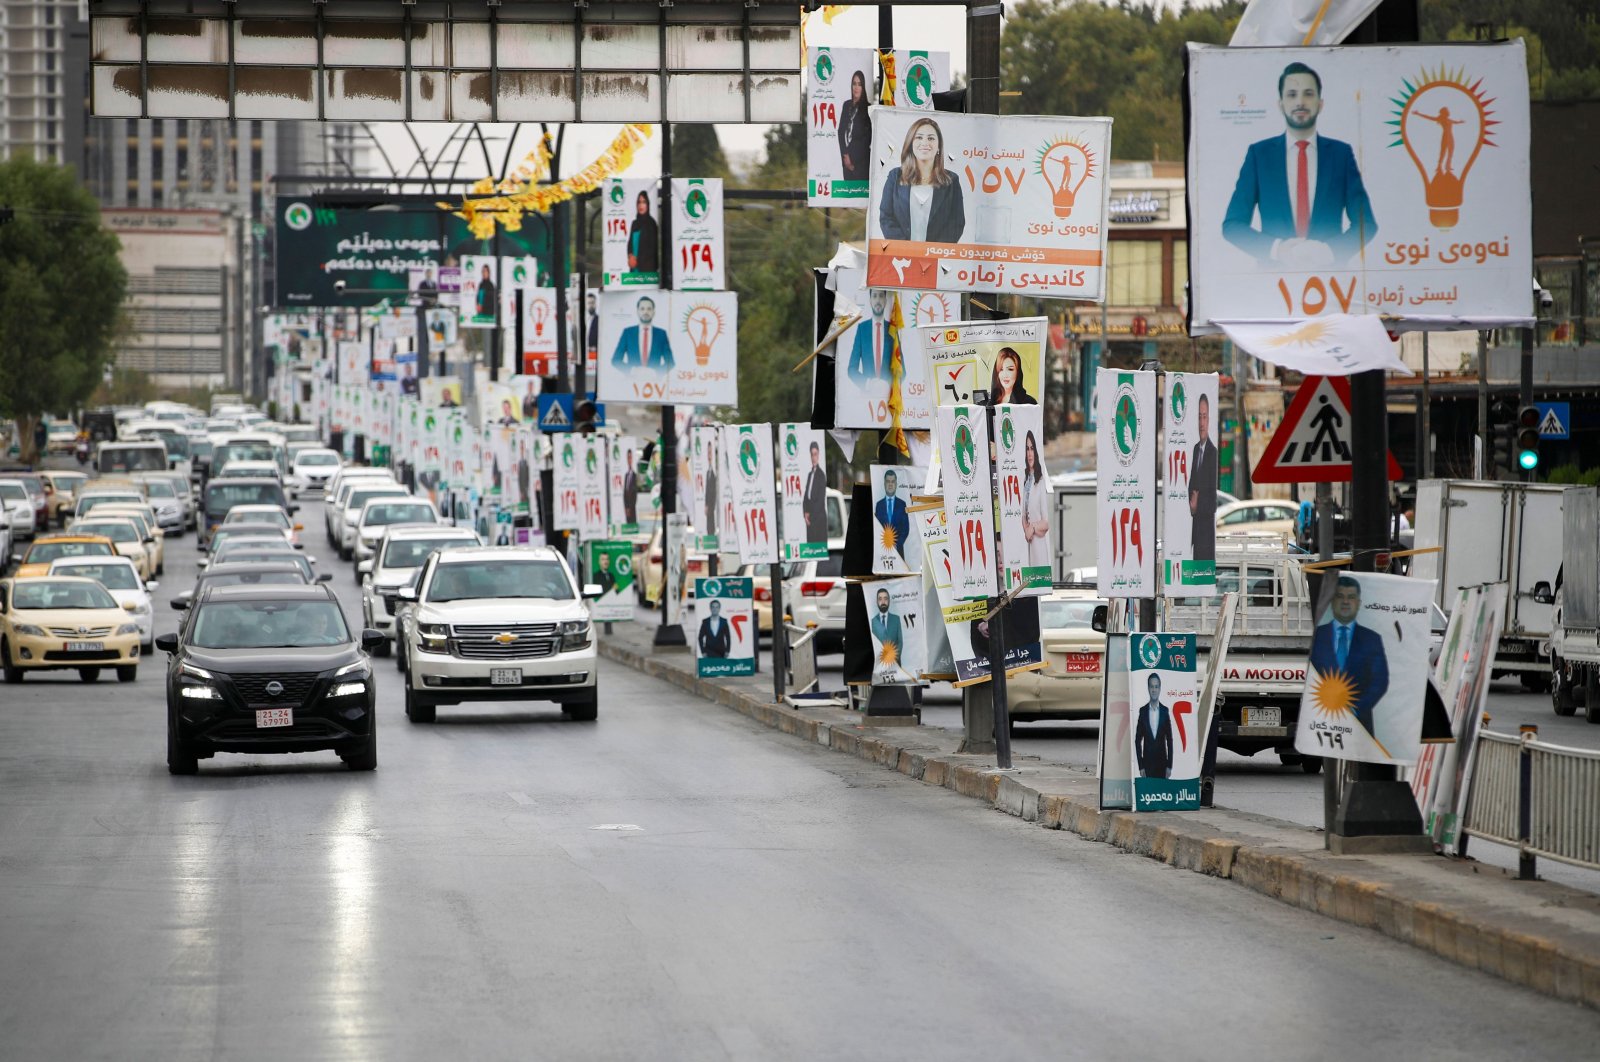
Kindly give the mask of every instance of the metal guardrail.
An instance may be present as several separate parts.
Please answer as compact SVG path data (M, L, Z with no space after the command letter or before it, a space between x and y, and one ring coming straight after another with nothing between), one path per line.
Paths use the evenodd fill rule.
M1463 832L1519 849L1521 878L1533 878L1535 857L1541 856L1586 868L1600 869L1600 751L1541 743L1531 731L1515 736L1480 730L1477 737Z

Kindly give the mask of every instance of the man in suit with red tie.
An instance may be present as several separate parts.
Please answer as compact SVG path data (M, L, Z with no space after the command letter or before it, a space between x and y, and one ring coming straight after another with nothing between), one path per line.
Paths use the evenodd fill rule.
M1311 269L1344 264L1375 236L1378 227L1350 144L1317 134L1316 125L1323 103L1320 75L1302 62L1288 64L1279 78L1279 102L1287 127L1284 134L1250 144L1222 224L1223 237L1261 262L1289 269ZM1251 223L1259 213L1259 228Z
M891 381L891 366L894 349L894 337L890 335L886 316L890 292L880 289L872 289L869 294L870 317L856 328L847 370L850 378L860 386L873 379Z
M613 365L619 368L669 369L674 366L674 360L667 331L652 324L656 310L654 300L647 295L639 299L636 305L638 325L625 328L619 337L613 356Z

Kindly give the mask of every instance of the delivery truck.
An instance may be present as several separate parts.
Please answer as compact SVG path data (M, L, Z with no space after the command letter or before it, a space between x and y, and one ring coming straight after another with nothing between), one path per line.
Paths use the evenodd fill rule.
M1535 600L1549 602L1553 615L1550 639L1551 696L1556 714L1570 717L1581 704L1589 723L1600 723L1600 523L1600 489L1592 487L1568 487L1563 494L1563 536L1559 570L1551 582L1541 582L1534 587Z

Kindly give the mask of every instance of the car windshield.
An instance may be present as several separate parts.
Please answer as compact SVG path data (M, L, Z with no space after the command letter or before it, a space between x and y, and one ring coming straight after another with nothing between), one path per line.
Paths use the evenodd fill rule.
M74 525L74 530L82 533L103 536L110 539L115 543L137 543L142 539L137 530L132 524L117 522L101 522L99 523L79 523Z
M284 543L281 533L275 529L242 525L228 526L224 525L213 534L211 545L212 552L220 555L225 546L232 542L242 540L256 540L262 544L280 545Z
M105 542L40 541L32 545L25 558L25 563L44 563L64 558L114 555L114 551Z
M412 568L421 565L429 553L435 549L467 544L462 538L439 538L437 539L412 539L394 540L389 543L384 553L380 567L387 568Z
M229 462L250 460L275 462L276 456L272 445L264 442L237 442L224 444L215 448L213 454L213 463L221 462L224 467Z
M59 567L53 574L69 575L95 579L109 590L136 590L141 588L141 584L133 567L125 562L114 564L73 564ZM99 543L101 550L106 548Z
M1082 599L1071 600L1046 598L1040 600L1039 609L1040 614L1039 621L1041 629L1090 629L1096 606L1105 604L1104 600Z
M203 575L197 582L195 594L205 587L212 586L251 585L304 585L308 582L301 573L292 571L241 571L235 572Z
M236 508L230 512L221 527L227 528L231 525L240 524L269 525L286 530L291 526L287 516L280 510L241 510Z
M463 600L519 598L571 599L574 595L570 581L559 562L534 560L481 560L440 565L435 569L426 598L431 602Z
M269 504L282 506L284 499L281 489L276 484L256 483L236 483L214 482L206 488L206 508L209 513L220 512L242 504Z
M0 483L0 500L13 501L26 501L29 497L25 489L19 483Z
M359 513L367 501L376 498L389 496L404 497L407 493L404 488L393 485L382 488L368 489L352 491L350 495L347 507L352 513Z
M363 523L369 527L399 523L432 522L436 519L432 506L424 502L411 502L409 503L375 503L366 507L363 513Z
M46 579L34 579L13 583L13 607L20 610L117 608L116 603L105 589L95 583L59 581Z
M118 512L114 514L116 518L130 520L141 533L141 537L150 537L149 521L143 513L129 512ZM105 512L101 515L113 515Z
M344 644L351 638L338 606L330 601L266 601L206 602L200 609L188 639L192 646L208 649L257 648L299 648Z
M136 503L142 500L137 495L89 495L80 500L78 510L80 515L87 514L98 506Z
M312 581L312 570L309 560L288 550L272 550L253 548L256 544L248 541L241 541L231 550L225 551L226 557L219 553L213 563L244 563L267 562L275 564L293 564L301 570L305 582Z
M146 488L147 495L151 497L171 498L177 496L176 490L170 482L157 480L152 480L147 483Z
M339 462L337 457L331 453L304 453L296 456L296 465L327 467L336 466Z
M102 473L108 473L138 471L162 471L168 467L165 449L159 446L147 446L143 447L102 447L97 466Z

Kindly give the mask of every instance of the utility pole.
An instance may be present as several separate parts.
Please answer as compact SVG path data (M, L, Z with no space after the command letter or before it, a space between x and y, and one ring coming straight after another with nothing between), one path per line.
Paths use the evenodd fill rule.
M668 541L667 526L676 510L677 480L677 446L675 408L671 403L661 406L660 504L664 571L672 563L669 547L682 545ZM672 246L671 227L671 179L672 173L671 122L662 122L662 170L659 201L661 246L664 252L669 252ZM653 642L654 647L679 647L687 644L681 623L668 623L670 609L664 595L662 603L662 619L655 632ZM672 258L671 253L659 253L660 282L663 292L672 289Z

